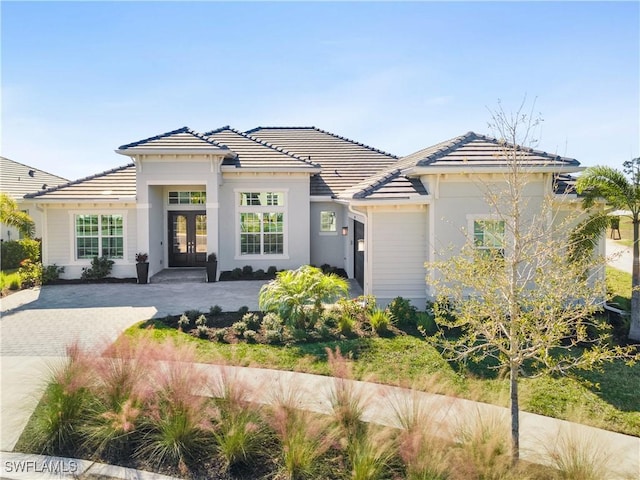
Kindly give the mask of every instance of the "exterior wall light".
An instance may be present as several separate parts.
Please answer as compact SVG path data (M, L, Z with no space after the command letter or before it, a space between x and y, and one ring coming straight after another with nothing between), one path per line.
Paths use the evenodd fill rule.
M357 251L362 252L364 252L365 248L365 243L364 239L358 239L357 242Z
M349 227L345 226L343 227L342 228L342 236L347 236L348 234L348 228Z

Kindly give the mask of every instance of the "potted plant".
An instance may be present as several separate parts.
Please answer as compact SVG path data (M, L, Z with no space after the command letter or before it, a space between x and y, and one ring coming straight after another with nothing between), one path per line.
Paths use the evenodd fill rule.
M136 261L137 279L138 284L148 284L148 274L149 270L148 255L145 253L137 253L135 257Z
M208 254L206 267L207 275L207 282L215 282L217 274L217 257L215 253Z

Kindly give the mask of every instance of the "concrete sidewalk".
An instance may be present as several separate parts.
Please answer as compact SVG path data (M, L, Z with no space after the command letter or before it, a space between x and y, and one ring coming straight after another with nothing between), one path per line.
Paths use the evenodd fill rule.
M611 239L606 239L606 246L607 264L617 269L632 274L633 258L632 249L622 244Z

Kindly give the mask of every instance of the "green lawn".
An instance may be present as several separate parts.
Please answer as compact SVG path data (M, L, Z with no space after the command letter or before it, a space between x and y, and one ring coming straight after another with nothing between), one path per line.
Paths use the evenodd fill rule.
M479 366L469 369L453 365L444 360L438 351L421 338L410 336L400 336L389 338L365 338L285 346L254 344L223 344L200 339L164 326L161 322L149 321L130 328L125 334L132 336L150 335L156 339L171 338L178 342L190 342L196 346L202 362L219 363L290 370L327 375L329 371L325 349L339 347L342 353L352 359L354 378L410 387L506 406L509 398L508 381L495 373ZM620 361L605 365L604 372L585 372L570 377L558 378L545 376L534 379L523 379L521 383L521 409L527 411L583 423L640 437L640 369L640 365L629 367Z
M12 289L19 289L21 283L20 276L17 269L12 270L6 270L0 271L0 291L5 291L5 289L11 289L17 285L17 288Z
M630 311L631 305L631 274L626 272L621 271L612 267L606 267L606 278L607 290L610 297L609 301L618 304L623 309Z

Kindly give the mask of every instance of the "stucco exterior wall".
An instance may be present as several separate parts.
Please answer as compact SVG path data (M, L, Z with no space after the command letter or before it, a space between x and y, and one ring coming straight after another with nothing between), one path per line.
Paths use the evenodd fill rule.
M412 304L421 309L425 307L426 296L425 269L424 264L427 260L428 216L428 207L422 205L369 210L367 231L368 235L367 247L371 249L370 253L365 252L370 273L365 272L369 277L371 292L376 298L378 304L384 306L398 295L411 300Z
M342 227L348 226L348 222L346 208L342 205L332 202L312 202L310 205L310 263L319 267L320 265L326 264L340 268L345 268L347 259L346 250L346 246L347 242L346 237L342 236ZM333 211L336 215L336 232L321 232L321 211Z
M118 278L130 278L136 276L135 263L135 255L137 251L136 235L137 229L137 212L134 204L110 204L102 206L94 204L75 204L67 206L48 205L45 210L43 240L43 265L50 265L55 264L66 269L60 278L79 278L82 272L82 268L90 266L92 260L86 259L76 260L75 231L74 219L76 214L119 214L124 216L124 259L116 259L110 276Z
M267 270L271 266L281 269L295 268L310 262L310 216L309 177L305 174L259 174L245 173L243 174L224 174L222 183L219 187L219 240L218 267L219 271L232 270L249 264L255 269ZM258 191L285 192L284 219L284 231L285 253L281 255L241 255L239 246L240 238L240 215L238 209L240 192L259 192Z

